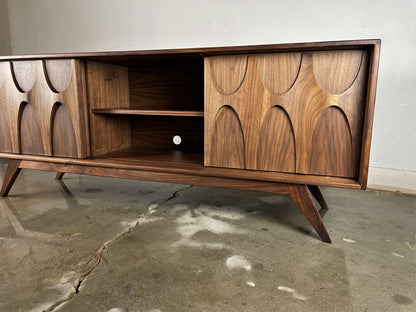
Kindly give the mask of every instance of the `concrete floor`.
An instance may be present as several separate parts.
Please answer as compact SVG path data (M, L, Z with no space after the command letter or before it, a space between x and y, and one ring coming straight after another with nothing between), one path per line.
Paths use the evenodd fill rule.
M323 188L330 209L323 218L332 239L332 244L322 243L307 221L289 197L264 193L71 175L66 175L62 183L54 182L54 173L27 171L22 172L8 198L0 199L0 311L153 311L410 311L416 311L416 197L392 193ZM6 163L3 159L0 163L0 177L5 173Z

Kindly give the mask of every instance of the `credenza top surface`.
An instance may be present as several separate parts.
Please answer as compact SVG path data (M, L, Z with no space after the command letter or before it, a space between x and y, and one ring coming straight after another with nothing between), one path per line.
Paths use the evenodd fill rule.
M128 65L138 60L144 60L149 59L154 60L166 58L197 57L232 54L251 54L281 52L300 52L304 51L325 50L354 49L361 49L370 48L381 43L381 39L366 39L364 40L353 40L339 41L317 42L291 43L277 44L240 46L210 47L171 49L146 50L124 51L90 52L34 54L28 55L0 56L0 61L13 61L37 59L58 59L73 58L97 61L104 61L122 65Z

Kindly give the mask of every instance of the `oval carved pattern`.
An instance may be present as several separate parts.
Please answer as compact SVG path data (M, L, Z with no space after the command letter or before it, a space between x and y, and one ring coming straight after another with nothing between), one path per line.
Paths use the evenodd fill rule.
M59 103L55 108L55 111L52 124L52 150L54 156L69 157L77 158L77 151L76 138L74 129L72 121L70 115L68 111L64 105Z
M289 117L283 108L277 106L273 106L268 110L261 127L257 152L257 170L289 172L295 172L296 167L295 143L293 129Z
M344 51L331 51L313 52L313 69L316 81L321 88L328 93L333 94L339 94L343 93L350 88L350 87L354 82L360 70L363 52L359 50L348 50Z
M245 168L245 150L244 137L240 121L234 109L229 106L223 106L218 112L214 124L211 139L211 145L212 147L210 155L210 165L213 166L235 168Z
M69 85L71 78L72 71L71 60L44 60L45 75L47 79L49 85L52 91L57 92L55 93L63 92Z
M289 117L284 109L278 106L273 106L268 111L261 126L259 141L257 149L257 170L295 172L296 168L295 139L292 126Z
M242 84L244 80L247 69L248 56L243 55L241 56L218 56L209 58L210 66L210 71L212 79L212 82L217 91L223 95L230 95L234 93L239 89Z
M30 104L26 104L23 109L21 117L20 130L20 137L21 153L25 154L42 155L44 154L44 150L42 140L42 135L40 127L37 120L35 111Z
M284 94L292 87L296 80L300 69L302 57L302 53L275 53L271 54L267 54L256 56L258 63L259 72L264 86L272 93L279 94Z
M7 120L4 112L0 106L0 152L12 152L13 150L12 146L10 130L9 131Z
M354 157L352 145L352 138L347 119L344 113L339 107L331 106L324 111L318 121L313 133L312 142L309 157L309 173L314 174L347 177L356 178L356 173L353 166L354 162Z
M33 88L36 79L37 73L37 66L36 61L16 61L12 63L12 73L15 80L16 86L19 90L19 91L27 93Z

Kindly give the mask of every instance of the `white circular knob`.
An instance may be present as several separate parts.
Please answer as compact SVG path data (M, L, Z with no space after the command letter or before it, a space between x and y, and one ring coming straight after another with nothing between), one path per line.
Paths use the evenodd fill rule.
M175 135L173 138L173 142L176 146L177 145L181 144L182 140L180 136L179 135Z

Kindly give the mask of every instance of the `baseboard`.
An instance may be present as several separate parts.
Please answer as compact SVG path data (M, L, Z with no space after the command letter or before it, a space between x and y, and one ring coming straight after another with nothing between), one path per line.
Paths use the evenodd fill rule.
M370 166L369 169L368 184L368 188L380 190L399 192L410 194L416 194L416 171L411 171L395 169L376 167Z

